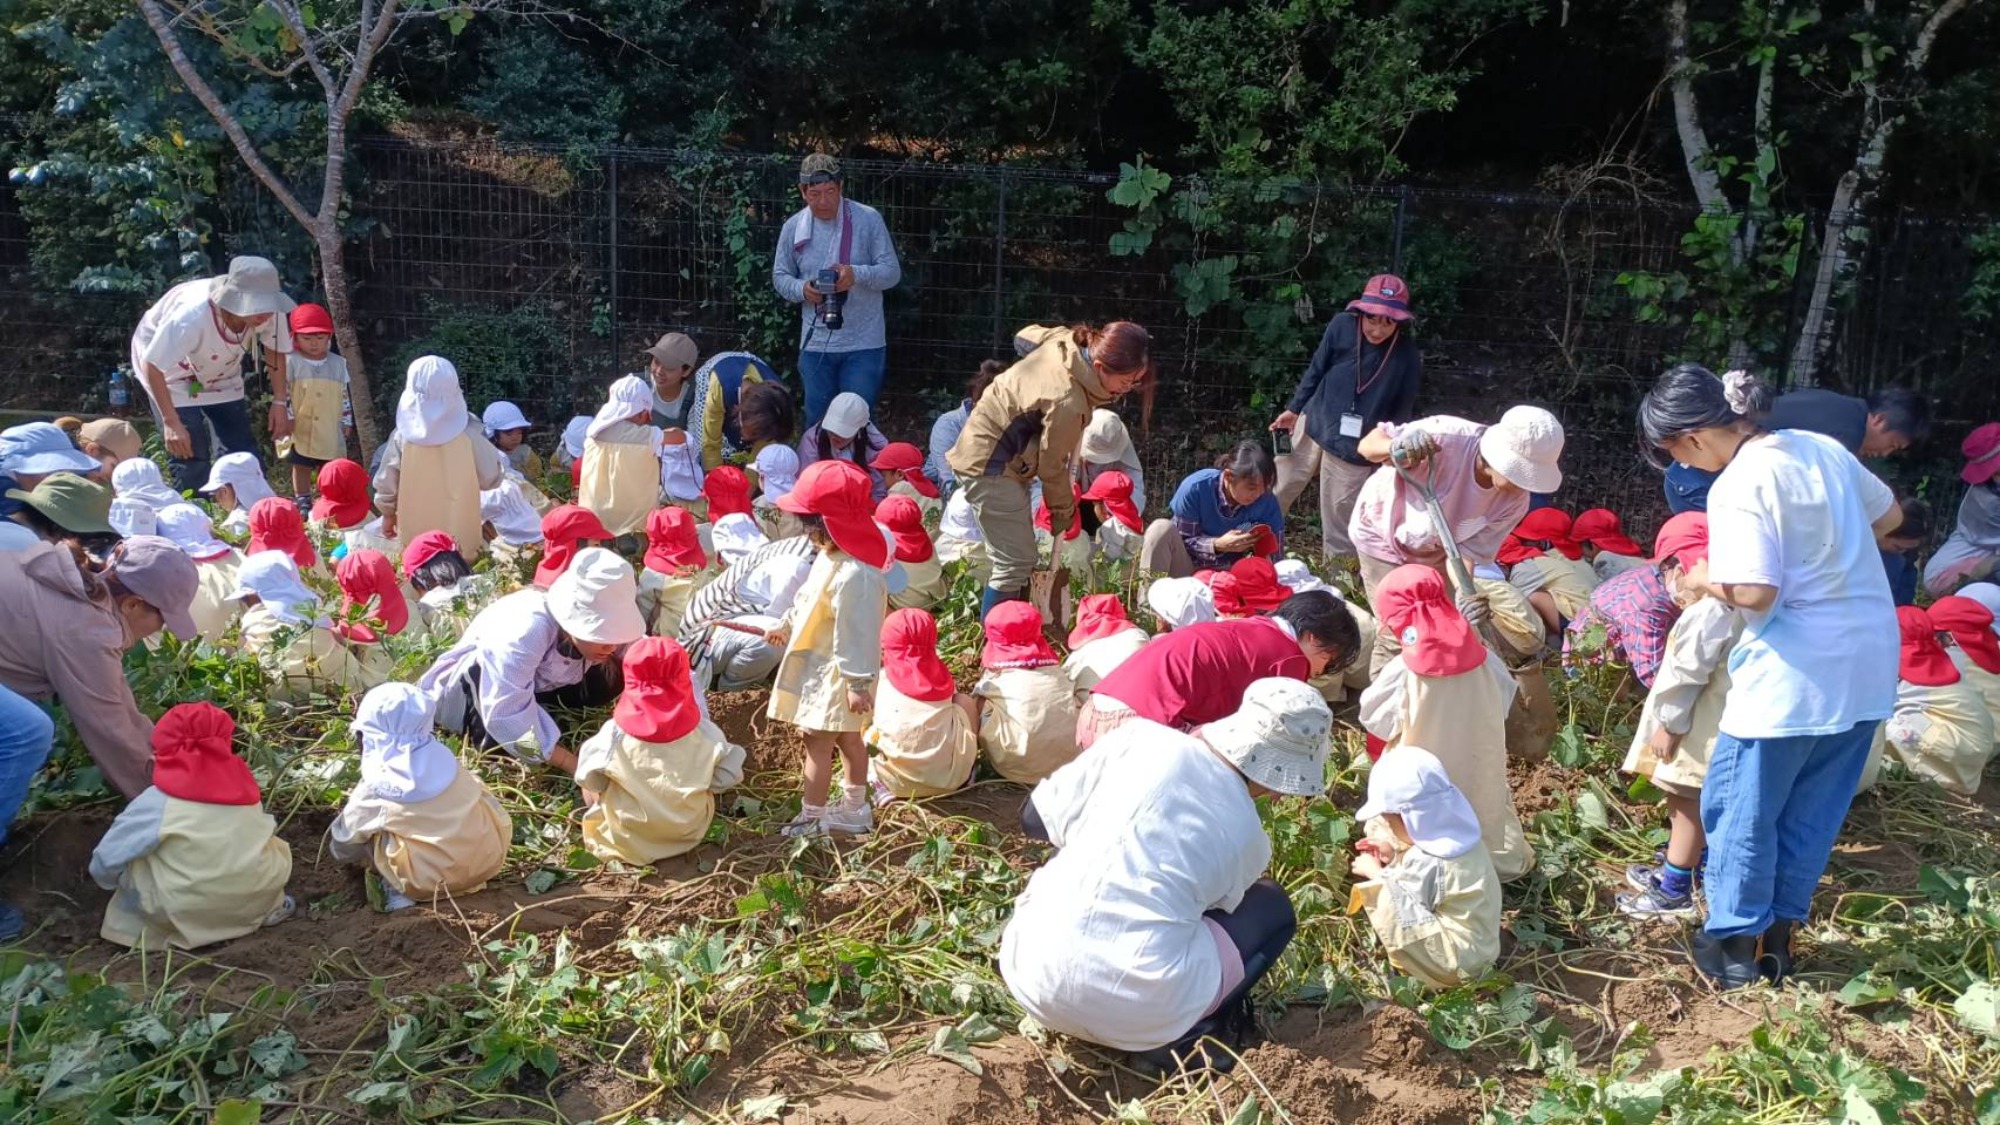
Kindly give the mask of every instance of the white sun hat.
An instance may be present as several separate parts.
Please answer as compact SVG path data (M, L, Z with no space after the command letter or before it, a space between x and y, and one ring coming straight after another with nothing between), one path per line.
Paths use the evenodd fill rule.
M1558 491L1563 478L1558 462L1565 442L1564 428L1553 414L1539 407L1515 406L1506 411L1498 422L1486 428L1479 438L1479 452L1491 469L1507 481L1528 492L1546 494Z
M1438 858L1455 858L1483 845L1483 838L1476 814L1465 796L1453 785L1440 761L1428 749L1407 745L1391 748L1371 767L1366 800L1355 819L1364 822L1390 812L1402 817L1405 830L1418 848Z
M1297 796L1315 796L1325 791L1325 767L1329 756L1332 715L1320 693L1303 682L1280 676L1254 681L1244 692L1242 704L1234 714L1201 727L1197 735L1250 781L1278 793Z
M567 570L550 585L546 601L555 620L572 638L590 643L622 645L636 641L645 634L645 622L637 607L637 584L632 566L614 553L602 548L588 548L578 553Z

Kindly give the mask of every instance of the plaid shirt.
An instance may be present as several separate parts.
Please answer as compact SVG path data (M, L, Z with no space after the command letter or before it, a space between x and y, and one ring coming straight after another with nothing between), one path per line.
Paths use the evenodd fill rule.
M1624 659L1642 685L1650 689L1660 665L1669 632L1680 613L1655 565L1632 568L1600 584L1593 593L1588 606L1571 622L1565 642L1566 659ZM1602 649L1585 649L1583 639L1593 626L1601 627L1605 636Z

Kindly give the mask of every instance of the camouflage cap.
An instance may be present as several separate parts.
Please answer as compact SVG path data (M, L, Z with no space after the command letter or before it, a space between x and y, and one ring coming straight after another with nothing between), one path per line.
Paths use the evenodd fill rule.
M842 170L840 162L835 156L825 153L813 153L803 159L799 173L800 183L815 182L821 178L836 180L842 179Z

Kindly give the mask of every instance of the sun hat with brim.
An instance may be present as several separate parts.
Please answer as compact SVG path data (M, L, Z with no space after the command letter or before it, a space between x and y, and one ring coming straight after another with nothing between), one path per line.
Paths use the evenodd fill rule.
M255 454L247 452L233 452L216 459L212 464L208 479L198 491L211 494L226 486L235 487L241 494L246 486L257 495L239 497L245 508L267 495L271 495L261 464ZM257 488L258 484L264 486L260 492Z
M1375 611L1382 628L1390 630L1401 646L1400 657L1411 672L1424 676L1445 677L1467 673L1485 663L1488 651L1453 602L1440 572L1423 564L1406 564L1391 571L1380 583L1375 594Z
M107 517L115 532L122 537L157 534L157 515L152 507L140 501L125 497L113 496Z
M1178 629L1216 620L1219 612L1211 585L1218 571L1203 571L1194 576L1182 578L1163 578L1153 581L1146 590L1144 602L1163 626Z
M1946 686L1960 682L1962 675L1937 638L1938 628L1924 609L1914 606L1898 606L1897 613L1900 634L1899 679L1920 686Z
M897 472L922 469L925 455L913 444L904 442L890 442L870 460L870 467L878 471Z
M240 256L231 259L227 274L211 279L208 301L224 311L239 316L252 316L270 313L289 313L297 303L283 292L280 276L276 266L266 258L254 256Z
M1656 536L1653 562L1660 563L1670 558L1678 559L1682 567L1689 567L1706 559L1709 551L1708 522L1705 512L1690 511L1678 514L1668 519L1661 527Z
M233 752L234 721L227 712L211 703L180 703L166 710L151 732L152 760L152 784L164 794L180 800L210 805L249 806L261 803L261 791L249 766Z
M401 563L406 579L438 555L459 550L449 533L439 530L423 532L406 544L402 552Z
M579 552L567 570L550 585L545 600L556 622L574 639L595 644L627 645L645 635L645 622L637 607L637 583L632 567L616 554L603 548L589 548Z
M1643 558L1644 549L1625 533L1619 516L1607 508L1592 508L1579 513L1571 524L1571 538L1579 544L1589 543L1612 554Z
M1962 443L1961 451L1968 461L1960 475L1964 482L1973 485L1988 483L2000 470L2000 423L1986 423L1973 430Z
M76 447L66 432L50 422L32 422L0 431L0 471L13 476L93 472L100 468L99 461Z
M1547 550L1555 551L1572 560L1581 559L1581 549L1572 536L1573 520L1567 512L1555 507L1544 507L1527 513L1516 526L1512 534L1521 540L1549 544Z
M690 337L680 331L663 334L654 345L646 349L643 353L660 362L662 366L669 369L697 366L700 356L698 347Z
M1564 429L1553 414L1541 408L1529 406L1516 406L1506 411L1498 422L1486 428L1479 438L1479 453L1493 472L1525 491L1546 494L1558 491L1563 479L1559 461L1564 445Z
M1280 583L1273 565L1266 559L1259 557L1241 559L1213 580L1211 590L1218 615L1225 617L1238 617L1264 614L1276 609L1291 593Z
M291 310L288 320L290 330L293 336L312 335L333 335L336 329L329 312L321 305L314 303L301 303Z
M709 562L702 548L693 515L683 508L668 506L656 509L649 514L645 528L648 545L641 562L649 569L665 574L704 569Z
M1399 322L1410 320L1413 314L1409 301L1408 287L1401 278L1390 274L1380 274L1369 279L1361 296L1349 302L1348 309L1390 318Z
M1364 822L1388 813L1397 814L1415 846L1436 858L1450 859L1467 854L1484 843L1477 816L1466 797L1451 782L1447 772L1434 754L1420 747L1405 745L1388 750L1370 769L1366 799L1355 820Z
M1329 585L1312 573L1305 561L1294 559L1286 559L1275 563L1274 568L1278 581L1294 595L1321 590L1332 590Z
M907 563L922 563L934 557L935 547L923 523L921 507L908 496L897 494L886 497L875 509L874 519L891 533L893 540L893 551L897 561Z
M869 406L864 398L852 392L843 392L835 397L829 405L820 425L822 431L844 440L852 440L868 425L870 418Z
M66 531L79 534L108 534L116 530L109 520L113 493L108 488L73 473L63 472L47 476L32 490L11 489L6 492L7 498L23 502Z
M506 400L497 400L486 407L481 416L481 421L488 437L501 432L530 428L531 424L517 405Z
M236 571L236 586L226 596L226 600L243 601L254 596L268 613L286 624L324 626L331 623L320 610L320 597L302 582L297 565L288 554L279 550L267 550L247 554Z
M943 702L952 698L956 690L953 678L938 652L939 633L935 619L923 609L903 608L887 614L879 636L883 654L883 675L900 692L911 699L924 702Z
M871 482L866 472L845 459L815 461L800 474L794 487L775 502L780 509L800 516L820 516L836 546L868 566L886 570L890 560L890 549L872 515Z
M982 623L986 639L981 655L981 667L990 670L1013 670L1046 667L1059 663L1059 659L1043 634L1043 616L1030 602L1016 600L996 604L986 615Z
M781 443L772 443L759 450L752 464L758 476L761 499L770 504L776 504L796 486L799 473L799 461L796 449Z
M1094 411L1082 435L1079 454L1083 461L1093 464L1104 464L1121 462L1129 458L1133 450L1129 432L1122 419L1115 411L1099 408Z
M653 743L672 743L698 728L702 716L693 686L689 656L675 640L658 636L641 638L630 646L622 658L623 689L611 715L621 731L631 738Z
M193 639L200 633L189 611L199 585L198 573L192 560L173 542L158 536L137 536L121 541L113 554L107 569L127 591L145 601L160 613L167 629L181 640Z
M371 482L366 470L358 463L346 458L336 458L320 466L316 478L319 494L312 504L310 514L313 520L330 522L339 529L353 528L365 521L372 512L370 494Z
M104 418L85 423L79 431L79 438L100 445L109 450L121 461L138 457L143 450L143 442L137 430L129 423L122 419Z
M1272 676L1253 682L1243 693L1242 704L1235 713L1199 728L1197 734L1207 745L1235 767L1246 779L1274 792L1294 796L1312 796L1325 792L1325 770L1330 750L1331 713L1319 692L1300 680Z

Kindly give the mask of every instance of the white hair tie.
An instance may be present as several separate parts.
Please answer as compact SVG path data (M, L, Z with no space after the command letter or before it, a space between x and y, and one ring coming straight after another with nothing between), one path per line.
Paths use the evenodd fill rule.
M1757 383L1756 377L1748 372L1740 369L1726 372L1721 378L1724 388L1725 400L1736 415L1745 415L1750 413L1749 403L1751 390Z

